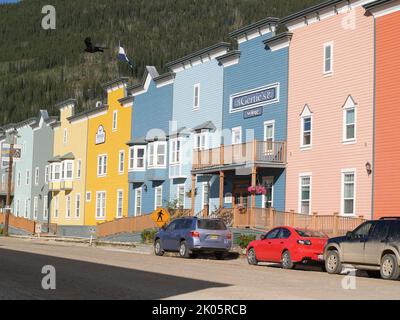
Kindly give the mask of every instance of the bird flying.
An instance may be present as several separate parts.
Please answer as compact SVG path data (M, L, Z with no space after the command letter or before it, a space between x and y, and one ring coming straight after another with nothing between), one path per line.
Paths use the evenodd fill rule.
M98 46L93 45L90 37L88 37L84 40L86 47L85 52L92 53L101 52L105 52L103 51L108 48L104 47Z

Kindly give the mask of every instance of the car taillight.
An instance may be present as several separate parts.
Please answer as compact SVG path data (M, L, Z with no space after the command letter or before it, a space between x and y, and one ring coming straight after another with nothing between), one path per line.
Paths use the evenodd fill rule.
M191 231L191 236L194 238L200 238L200 233L196 231Z
M232 240L232 233L229 233L226 235L226 239L231 240Z
M309 246L312 245L311 241L309 240L298 240L297 243L301 245L305 245Z

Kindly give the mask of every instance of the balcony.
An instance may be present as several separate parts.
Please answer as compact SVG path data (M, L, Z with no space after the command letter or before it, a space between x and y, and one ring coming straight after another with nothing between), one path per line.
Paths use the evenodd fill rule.
M71 191L73 188L73 181L71 180L65 180L67 181L62 181L61 184L61 189L67 191Z
M193 172L210 172L232 168L233 169L250 165L261 167L282 168L286 166L287 159L286 146L286 142L255 141L246 143L226 146L222 145L217 148L206 150L195 150L193 156Z
M5 195L7 195L8 191L8 184L6 183L2 183L4 184L0 184L0 194ZM15 193L14 192L14 185L12 182L11 187L11 194Z
M61 189L61 181L51 181L53 182L49 182L49 190L52 191L60 191Z

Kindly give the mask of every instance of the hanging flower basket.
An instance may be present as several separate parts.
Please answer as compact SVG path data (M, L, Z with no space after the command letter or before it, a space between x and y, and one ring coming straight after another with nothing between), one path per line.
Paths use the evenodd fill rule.
M252 186L249 186L248 188L248 192L251 194L262 195L266 195L267 193L267 191L265 187L261 185L257 185L256 187Z

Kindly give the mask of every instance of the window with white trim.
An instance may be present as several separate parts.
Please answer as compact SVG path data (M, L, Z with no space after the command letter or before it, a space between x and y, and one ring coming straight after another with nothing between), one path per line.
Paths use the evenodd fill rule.
M118 120L118 112L116 109L113 113L112 131L116 131L117 130Z
M58 196L55 196L54 199L54 218L57 219L58 219L59 215L59 200Z
M25 206L24 217L27 219L29 219L30 203L30 199L25 199Z
M66 127L64 130L63 140L63 144L66 145L68 141L68 131Z
M177 204L178 208L184 208L185 196L185 185L183 184L177 186Z
M142 213L142 188L139 188L135 189L135 216L140 216Z
M99 155L98 158L97 174L99 177L106 176L107 174L107 155Z
M119 152L119 158L118 171L120 174L124 173L124 168L125 154L125 150L124 152L123 150Z
M146 147L144 146L134 146L134 147L130 149L130 154L129 165L130 165L129 169L135 171L143 171L145 170L146 156Z
M16 214L19 218L20 214L20 202L19 198L16 202Z
M333 72L333 42L328 43L324 44L324 74L329 74Z
M44 196L43 197L43 219L46 220L48 219L48 196L46 195Z
M104 219L106 215L106 192L104 191L99 191L101 192L96 192L96 219Z
M116 218L122 218L123 216L123 192L122 190L118 190L117 193L116 215Z
M29 185L30 183L30 172L28 169L26 172L26 185Z
M305 214L310 214L311 206L311 176L301 176L300 179L300 213Z
M21 172L18 172L17 179L17 186L20 187L21 185ZM5 183L5 175L3 175L2 178L2 185L6 184Z
M53 175L53 179L51 180L55 181L59 181L61 178L61 164L59 163L55 163L57 164L53 164L53 171L52 169Z
M209 205L209 184L208 182L204 182L202 186L202 209L204 209L206 205Z
M69 194L66 198L66 217L67 219L71 218L71 197Z
M48 184L49 180L49 167L47 164L45 167L45 174L44 176L45 184Z
M198 110L200 107L200 84L195 84L194 86L193 103L193 108L194 110Z
M64 162L63 161L63 166L65 171L64 172L63 179L72 180L73 178L73 164L74 164L73 160L69 160Z
M171 156L170 160L171 164L180 164L181 158L181 139L179 138L175 138L170 141L170 146L171 144L170 151Z
M344 141L353 141L355 140L356 120L356 112L355 108L352 108L344 110Z
M38 197L34 197L33 213L33 219L36 220L38 219Z
M208 139L209 133L207 132L202 132L200 133L195 133L194 136L194 150L206 150L208 147Z
M305 116L307 117L302 117L301 122L302 127L301 144L302 147L310 147L312 144L312 117L310 116Z
M91 192L89 191L90 192L86 192L86 202L91 202Z
M342 172L342 184L343 182L342 191L342 211L344 215L354 215L355 213L355 172L353 171Z
M78 159L77 161L77 165L76 178L79 179L81 178L82 170L82 160Z
M38 186L39 184L39 176L40 172L39 167L36 167L35 170L34 182L35 186Z
M148 166L151 167L165 167L166 165L166 147L167 143L158 141L156 142L149 143L148 148Z
M242 143L242 127L237 127L232 129L232 145L237 145Z
M162 186L159 186L155 188L155 210L159 208L162 208L163 203L162 202Z
M75 197L75 216L76 218L80 218L81 208L81 196L80 194L76 194Z

